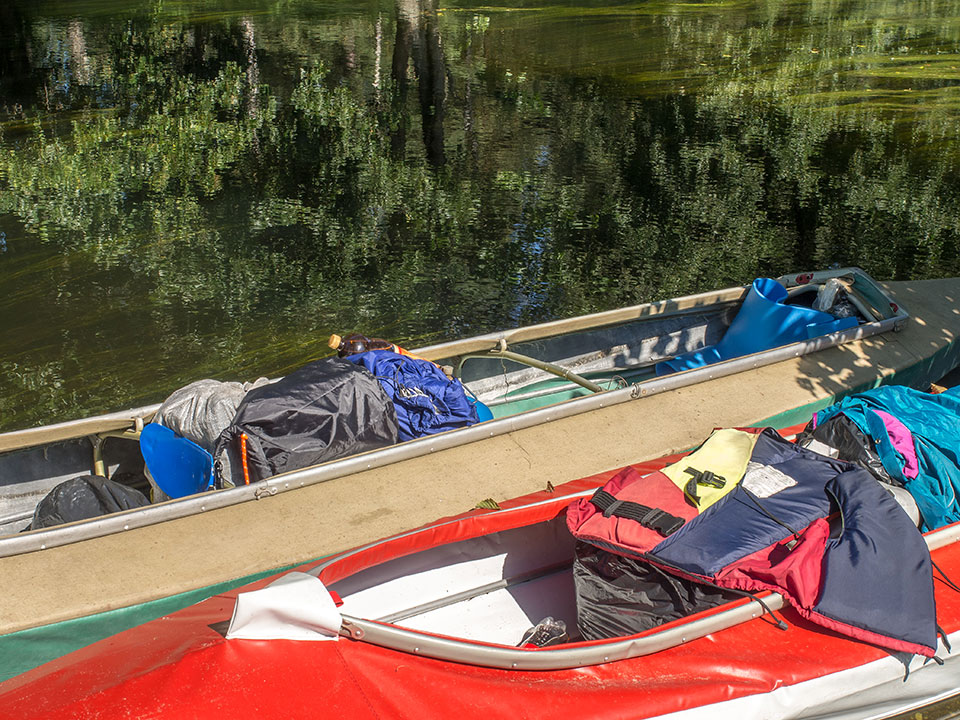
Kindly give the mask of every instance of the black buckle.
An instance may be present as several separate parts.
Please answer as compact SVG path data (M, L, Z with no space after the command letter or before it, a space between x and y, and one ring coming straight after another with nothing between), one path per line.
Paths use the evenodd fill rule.
M708 470L700 471L692 467L687 467L684 471L692 476L684 488L684 494L696 504L699 505L700 499L697 493L698 484L719 489L725 487L726 481L725 477L718 475Z
M654 508L640 521L642 525L649 527L653 529L665 537L671 535L682 527L685 523L684 519L669 514L662 510Z

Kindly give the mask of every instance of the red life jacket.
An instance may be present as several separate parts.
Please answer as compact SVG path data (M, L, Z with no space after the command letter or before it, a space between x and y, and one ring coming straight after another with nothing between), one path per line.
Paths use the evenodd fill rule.
M590 498L577 499L568 509L567 523L576 538L620 554L649 562L674 575L746 592L779 591L806 618L841 633L891 649L933 656L937 641L932 572L928 549L916 526L878 482L863 469L819 455L790 443L768 428L758 435L743 478L723 478L734 487L721 499L700 513L695 501L663 471L643 476L627 467ZM841 518L839 534L833 538L827 518L832 513ZM892 584L889 573L899 573Z

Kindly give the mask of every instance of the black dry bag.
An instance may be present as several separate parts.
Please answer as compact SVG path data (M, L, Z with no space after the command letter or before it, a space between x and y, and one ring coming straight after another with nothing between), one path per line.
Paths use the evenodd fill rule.
M241 447L246 448L248 477L250 482L396 443L398 430L396 414L392 403L372 374L348 361L337 358L326 358L308 364L274 383L255 388L245 395L230 425L221 434L214 455L219 474L221 454L227 452L233 485L245 484Z

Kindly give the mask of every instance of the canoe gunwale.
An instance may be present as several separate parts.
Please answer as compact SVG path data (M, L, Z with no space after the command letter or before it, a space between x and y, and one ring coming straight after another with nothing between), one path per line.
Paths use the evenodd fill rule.
M26 429L0 433L0 453L3 453L87 437L94 439L99 435L136 429L149 421L160 407L160 402L155 404L133 408L106 414Z
M766 612L779 610L787 604L781 594L772 592L757 594L758 599L733 600L734 607L707 610L692 619L672 621L662 629L624 638L578 643L570 647L524 649L461 639L398 627L381 620L370 620L344 614L341 634L352 639L407 653L445 661L506 670L529 671L554 671L608 663L647 655L686 643L757 618ZM438 525L431 525L423 528L359 548L337 556L310 570L310 574L318 576L327 568L349 557L379 545L421 533L431 533ZM960 541L960 522L924 534L930 552ZM512 508L501 512L520 511L590 495L593 489L560 498ZM452 519L439 525L457 523L459 519Z
M516 415L504 417L468 427L416 439L396 445L276 476L252 484L197 495L75 523L0 537L0 558L43 550L151 525L271 496L284 492L464 445L488 438L507 434L545 423L660 394L714 379L773 364L888 331L901 329L908 315L901 306L893 317L770 350L648 380L632 385L566 401Z
M660 316L682 315L712 307L716 308L734 304L743 300L750 286L738 286L574 317L427 346L412 350L416 355L432 361L447 360L475 352L483 353L516 343L542 339ZM0 433L0 453L115 431L137 428L151 419L162 403L154 404L37 427ZM789 289L797 289L807 284L823 282L832 278L841 278L867 285L871 293L886 300L893 306L893 298L861 268L847 267L834 270L785 275L777 279ZM900 305L892 316L905 319L909 316ZM884 310L884 320L889 319Z
M464 353L493 351L505 344L542 339L672 314L684 315L710 307L720 307L737 303L747 292L747 287L734 287L666 300L648 303L559 320L442 343L412 350L417 356L433 361L450 359ZM114 431L129 429L148 421L160 407L162 402L149 405L37 427L0 433L0 453Z
M743 299L749 290L749 286L743 287L734 287L595 313L508 330L495 332L420 348L413 351L416 355L432 361L444 360L467 354L482 353L505 346L601 328L641 320L651 319L658 316L685 315L711 308L716 309L734 305Z

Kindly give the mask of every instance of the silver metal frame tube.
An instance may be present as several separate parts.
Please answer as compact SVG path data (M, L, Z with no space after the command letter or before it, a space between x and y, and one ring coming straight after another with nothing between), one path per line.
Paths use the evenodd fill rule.
M530 650L488 645L442 637L425 635L392 626L345 616L343 634L356 639L392 649L442 660L493 668L526 671L541 671L567 669L617 661L650 654L691 641L755 618L763 612L758 603L751 601L744 605L649 635L590 645ZM783 598L777 593L763 598L765 604L773 611L783 606Z
M758 602L751 600L746 604L652 634L580 646L528 650L477 643L466 640L430 635L352 616L344 616L342 634L354 639L401 651L448 661L508 670L559 670L611 662L650 654L694 640L756 618L765 612ZM960 523L924 536L931 551L960 540ZM760 598L769 610L775 611L785 606L784 598L777 592Z

